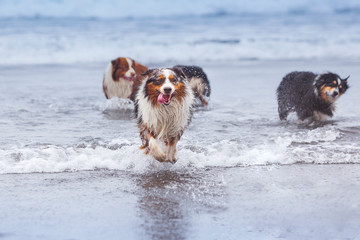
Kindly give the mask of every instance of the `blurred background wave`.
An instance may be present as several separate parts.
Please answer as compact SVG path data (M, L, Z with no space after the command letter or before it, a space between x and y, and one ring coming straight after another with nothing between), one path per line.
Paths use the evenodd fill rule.
M347 59L356 60L360 59L360 2L355 0L335 1L318 0L290 1L281 0L275 1L260 0L256 1L245 0L241 1L228 0L218 1L213 0L207 1L192 0L176 1L155 0L121 1L109 0L105 1L91 0L72 1L68 0L0 0L0 64L5 65L30 64L64 64L98 62L105 62L120 56L129 56L146 64L166 64L179 63L186 64L206 62L226 62L250 60Z
M356 0L333 1L325 0L305 0L297 1L277 0L273 1L261 0L240 0L242 1L226 0L221 1L213 0L204 1L202 0L186 0L178 1L156 0L138 0L135 2L129 1L107 0L78 0L76 1L68 0L1 0L0 16L11 18L22 17L57 17L90 18L117 18L136 18L153 17L196 16L236 14L294 14L315 13L330 14L346 14L350 12L360 13L360 2Z

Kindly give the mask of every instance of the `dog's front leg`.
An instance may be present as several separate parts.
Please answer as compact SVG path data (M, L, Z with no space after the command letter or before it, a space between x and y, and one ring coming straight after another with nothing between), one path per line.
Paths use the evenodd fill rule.
M178 138L174 138L166 144L166 160L170 162L175 163L177 160L175 156L177 151L176 145L179 140Z
M150 136L149 145L150 150L150 154L157 160L161 162L167 161L166 160L166 156L165 154L158 144L156 139L152 136Z

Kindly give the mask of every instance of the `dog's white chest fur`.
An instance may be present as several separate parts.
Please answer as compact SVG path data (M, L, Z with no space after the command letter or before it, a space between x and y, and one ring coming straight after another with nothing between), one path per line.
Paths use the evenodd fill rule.
M318 111L314 111L313 114L313 120L318 121L326 121L326 120L330 119L330 116L329 116Z
M326 121L330 119L331 117L329 115L322 113L319 111L313 111L313 120L318 121ZM333 111L334 112L336 108L336 103L334 102L331 106L331 111Z
M144 97L142 93L143 93L144 85L140 89L138 96L139 117L141 117L143 122L150 130L156 134L158 139L166 139L176 137L178 136L180 132L184 131L189 122L191 116L192 106L194 99L193 94L188 85L186 88L186 95L181 102L174 98L168 106L163 105L153 106L149 99Z

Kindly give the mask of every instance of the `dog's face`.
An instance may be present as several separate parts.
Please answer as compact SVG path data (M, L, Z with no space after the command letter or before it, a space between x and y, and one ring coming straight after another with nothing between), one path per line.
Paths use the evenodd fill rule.
M316 80L315 85L320 96L325 102L332 103L336 101L340 96L346 92L349 87L347 81L349 77L342 79L336 74L332 73L326 73L318 76Z
M146 75L145 95L151 100L154 105L158 104L162 105L169 105L175 97L179 102L186 95L185 86L186 77L185 76L181 69L174 67L176 68L151 69L142 75Z
M130 58L121 57L111 61L113 67L112 72L112 76L115 81L119 81L122 79L132 82L136 76L141 74L145 72L148 68L138 63L132 59Z

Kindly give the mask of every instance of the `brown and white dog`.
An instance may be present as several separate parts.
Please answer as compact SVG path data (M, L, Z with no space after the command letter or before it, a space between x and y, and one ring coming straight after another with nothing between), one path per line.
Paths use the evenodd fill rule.
M105 71L103 82L103 90L106 97L108 99L115 97L122 98L132 98L134 101L134 93L140 84L143 77L141 74L145 72L149 68L142 65L130 58L124 57L120 57L111 61L107 67Z
M152 157L161 162L176 162L176 144L180 139L184 131L191 121L193 110L194 94L183 71L179 68L170 68L152 69L144 73L145 78L140 86L139 90L136 95L135 108L142 144L141 149L145 149L146 154L150 153ZM159 145L165 144L165 152Z

